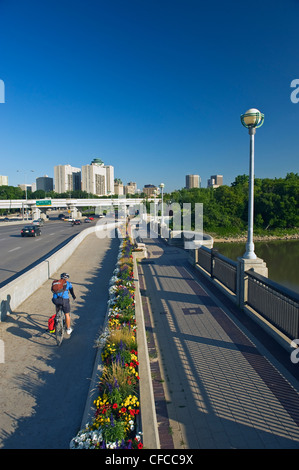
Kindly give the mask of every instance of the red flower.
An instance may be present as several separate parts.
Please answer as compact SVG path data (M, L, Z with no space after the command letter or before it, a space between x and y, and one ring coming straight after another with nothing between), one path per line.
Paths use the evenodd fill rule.
M140 441L137 446L139 448L137 449L142 449L143 447L143 445Z
M118 407L117 403L116 403L114 404L113 404L112 408L115 409L119 408Z

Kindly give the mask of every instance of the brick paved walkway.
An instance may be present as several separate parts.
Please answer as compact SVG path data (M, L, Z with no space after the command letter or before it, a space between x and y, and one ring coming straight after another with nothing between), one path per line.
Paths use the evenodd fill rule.
M148 258L139 264L139 275L150 357L161 448L168 449L225 449L229 448L242 449L280 449L299 448L298 367L292 364L288 353L233 305L221 297L216 290L199 276L188 263L186 253L157 239L143 239L148 249Z

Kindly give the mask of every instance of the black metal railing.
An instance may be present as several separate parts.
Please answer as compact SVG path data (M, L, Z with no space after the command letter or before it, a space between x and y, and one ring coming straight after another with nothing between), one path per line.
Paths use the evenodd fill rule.
M216 280L228 289L232 293L236 303L242 308L249 307L259 314L280 331L292 339L299 338L299 294L257 273L252 269L242 274L240 264L227 258L219 253L215 249L211 249L202 246L198 249L197 260L197 264L204 269L211 279ZM238 286L238 276L241 278ZM241 297L240 289L243 292Z
M199 249L198 250L198 264L206 271L211 275L212 269L212 256L211 252L212 250L203 246Z
M212 258L211 262L212 266L211 277L219 281L231 291L236 295L237 289L237 262L233 261L217 252L216 250L212 249L211 252Z
M272 324L289 337L294 338L299 338L299 321L299 294L290 290L279 284L274 282L263 276L256 273L252 270L248 270L245 274L248 278L247 295L246 304L257 312Z

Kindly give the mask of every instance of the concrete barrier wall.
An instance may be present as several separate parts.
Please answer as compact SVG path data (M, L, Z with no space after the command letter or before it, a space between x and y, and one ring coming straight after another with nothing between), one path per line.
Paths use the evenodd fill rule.
M67 260L86 237L92 233L98 232L99 236L108 236L107 232L112 230L120 225L121 222L104 225L105 224L100 224L86 229L81 232L66 245L48 258L0 289L0 321L5 320L7 314L9 314L31 295L53 275Z

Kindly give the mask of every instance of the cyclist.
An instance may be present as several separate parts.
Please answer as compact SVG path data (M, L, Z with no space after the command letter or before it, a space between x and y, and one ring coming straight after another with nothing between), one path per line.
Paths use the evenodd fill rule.
M76 298L71 282L69 281L68 280L70 276L66 273L62 273L60 277L62 279L63 279L67 280L67 286L65 290L61 293L54 293L52 298L52 302L56 305L56 312L57 314L60 307L62 305L62 309L65 315L66 323L66 331L69 336L72 332L73 330L71 327L70 310L69 291L71 294L73 299L75 300Z

